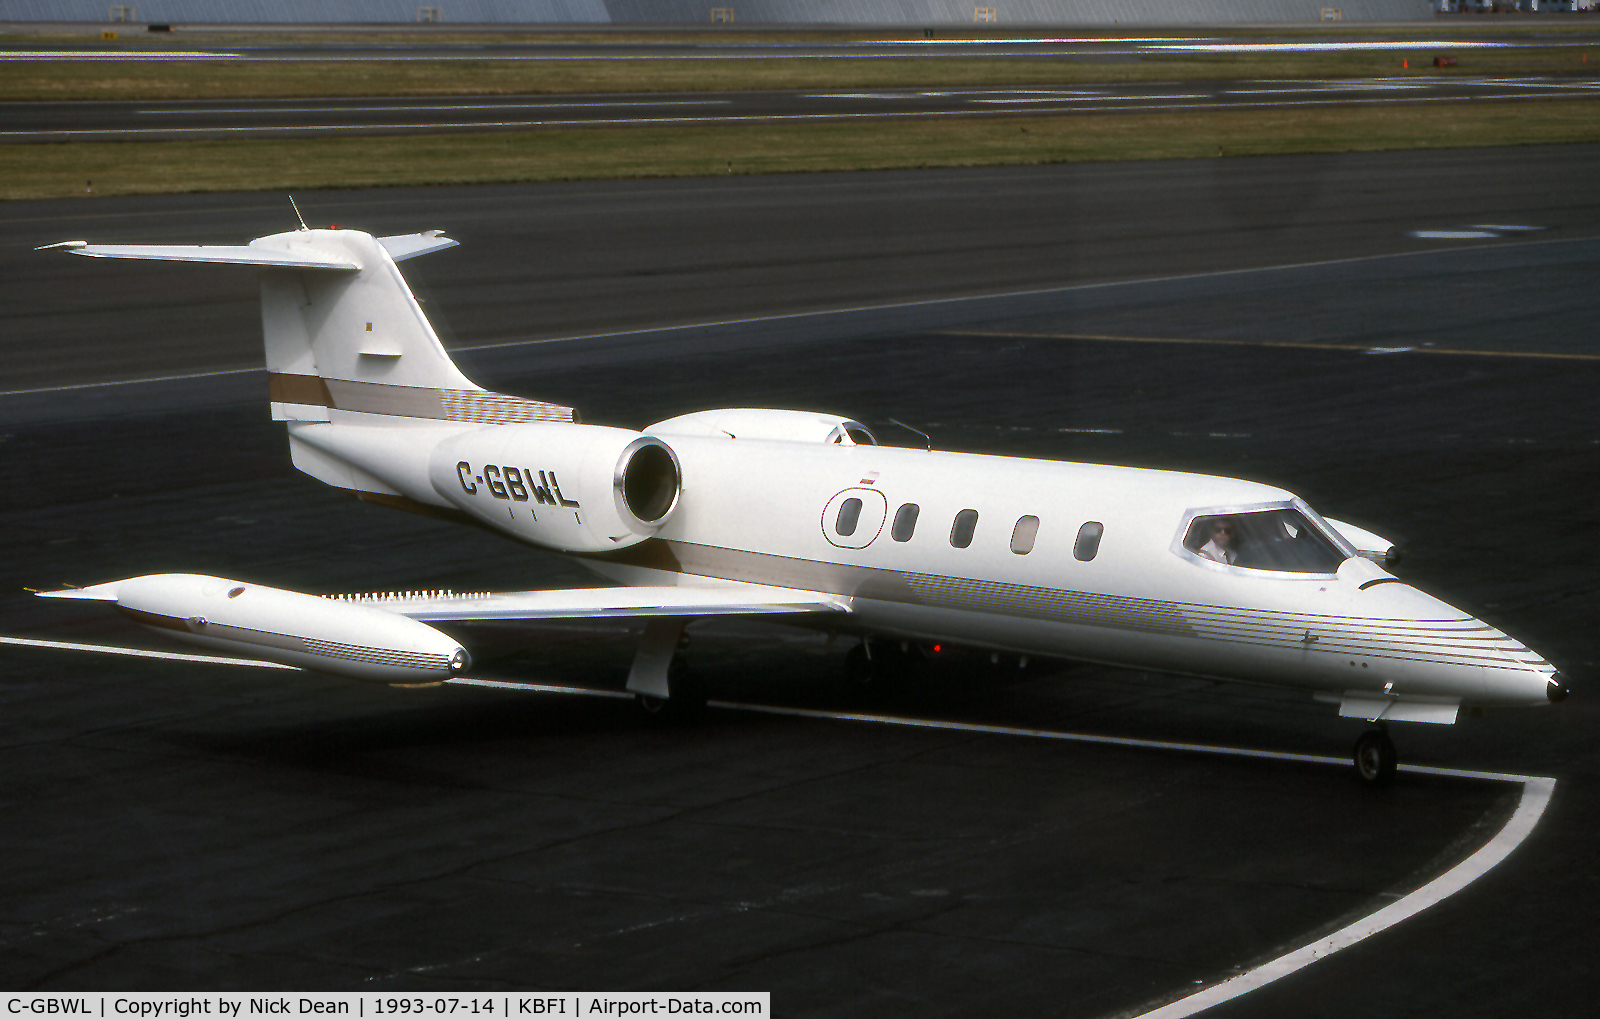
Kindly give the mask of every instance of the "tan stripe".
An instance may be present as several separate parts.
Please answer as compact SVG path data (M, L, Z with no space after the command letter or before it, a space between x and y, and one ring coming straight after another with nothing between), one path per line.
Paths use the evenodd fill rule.
M1018 339L1040 339L1080 341L1253 347L1363 352L1388 349L1365 345L1224 339L1125 336L1116 335L1026 332L979 330L941 330L938 335L965 337ZM1404 348L1403 353L1487 357L1592 361L1600 360L1600 354L1503 351L1429 347Z
M456 523L483 526L480 521L462 511L451 508L438 507L416 501L404 496L356 491L351 490L349 494L366 503L397 509L433 518Z
M269 393L271 402L333 407L333 399L324 381L319 377L280 373L268 373Z
M333 398L333 408L348 411L442 420L448 417L437 389L401 386L387 384L344 380L326 380L327 387Z
M272 402L329 407L347 411L482 424L500 424L540 421L577 422L577 415L573 408L489 391L402 386L353 380L325 379L319 377L284 373L269 373L269 391Z
M117 610L133 621L145 626L174 630L186 633L191 631L184 619L147 612L117 605Z

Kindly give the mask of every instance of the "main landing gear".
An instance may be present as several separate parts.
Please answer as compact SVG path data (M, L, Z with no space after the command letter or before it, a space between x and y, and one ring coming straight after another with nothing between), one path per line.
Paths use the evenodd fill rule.
M901 647L897 642L869 640L862 641L847 653L845 661L846 674L853 684L860 687L884 688L903 683L911 679L916 669L916 661L909 649Z
M709 693L701 677L682 662L675 660L675 652L688 645L684 629L689 620L684 618L656 618L647 624L631 668L626 688L635 695L637 705L646 715L666 719L685 719L698 715L705 707Z
M1380 726L1366 731L1356 741L1353 752L1357 780L1365 787L1374 788L1386 786L1394 777L1397 767L1397 751L1385 728Z
M635 702L642 713L648 716L668 720L686 720L698 717L705 710L709 695L703 679L697 672L681 663L675 663L670 671L668 680L669 696L664 697L635 692Z

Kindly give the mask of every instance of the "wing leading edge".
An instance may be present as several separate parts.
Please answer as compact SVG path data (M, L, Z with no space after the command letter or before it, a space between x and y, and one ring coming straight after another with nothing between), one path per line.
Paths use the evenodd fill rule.
M697 617L813 613L849 613L848 599L811 592L757 585L741 585L737 587L628 587L469 594L389 594L345 596L339 600L353 601L421 621L475 621L541 619Z

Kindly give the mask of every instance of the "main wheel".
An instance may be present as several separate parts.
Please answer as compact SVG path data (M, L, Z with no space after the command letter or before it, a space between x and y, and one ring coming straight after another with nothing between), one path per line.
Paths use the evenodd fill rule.
M1354 744L1353 756L1358 782L1370 788L1377 788L1388 784L1394 777L1397 767L1397 752L1392 741L1384 729L1372 729L1363 733Z
M868 652L866 644L863 642L850 649L845 658L845 676L852 685L865 687L874 681L874 663Z
M635 694L636 705L645 715L665 720L686 720L694 718L704 712L709 693L702 677L692 669L675 661L670 668L668 684L670 693L669 698L661 698L645 694Z
M897 642L884 640L865 640L847 653L845 665L847 678L860 686L886 688L896 687L911 680L916 670L917 659L901 647Z

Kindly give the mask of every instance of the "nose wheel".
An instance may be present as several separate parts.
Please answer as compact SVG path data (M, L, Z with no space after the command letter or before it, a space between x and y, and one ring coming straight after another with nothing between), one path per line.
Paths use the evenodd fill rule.
M1358 782L1369 788L1377 788L1387 785L1394 777L1397 767L1397 753L1394 745L1384 728L1374 728L1363 733L1354 744L1353 756Z

